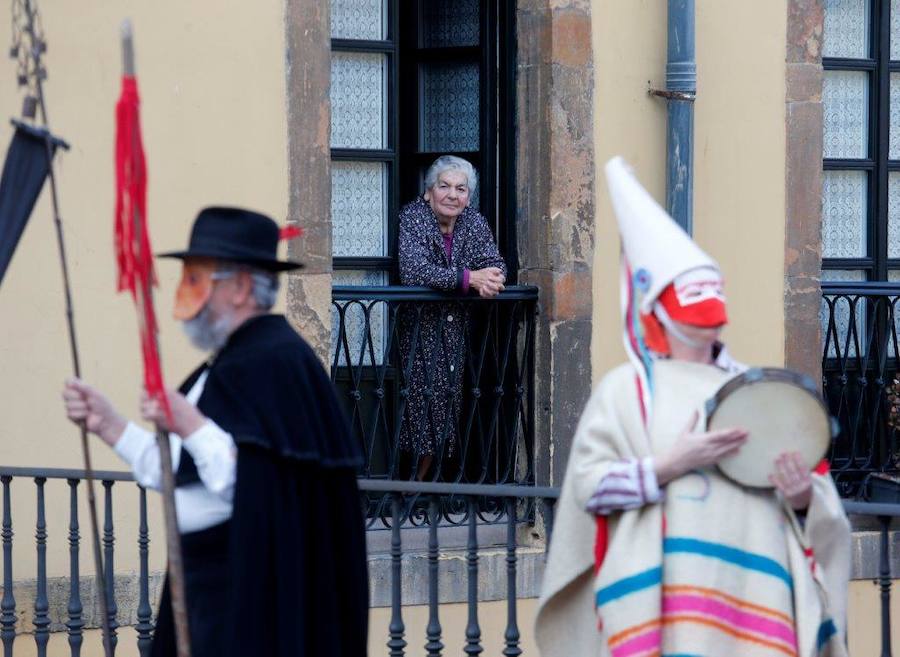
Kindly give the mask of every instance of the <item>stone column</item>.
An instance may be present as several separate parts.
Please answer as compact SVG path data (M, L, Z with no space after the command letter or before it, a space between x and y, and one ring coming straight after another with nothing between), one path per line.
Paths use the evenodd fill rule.
M287 113L288 119L287 149L289 176L288 218L304 229L304 237L291 241L290 256L304 262L305 268L289 276L287 292L287 313L289 319L327 364L330 342L330 316L332 259L330 141L330 4L328 0L285 0Z
M517 179L520 282L540 287L540 309L536 345L537 391L536 443L538 483L561 485L576 423L591 390L592 265L594 242L593 78L590 3L585 0L520 0L518 7Z
M785 366L805 373L820 381L822 349L819 315L821 296L819 280L821 267L821 246L823 127L821 50L824 19L822 0L788 0L786 61L786 182L785 261Z

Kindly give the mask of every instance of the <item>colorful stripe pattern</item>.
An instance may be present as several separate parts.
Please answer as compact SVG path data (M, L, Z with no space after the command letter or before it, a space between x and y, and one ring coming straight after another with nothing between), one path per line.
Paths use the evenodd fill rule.
M647 621L625 629L609 637L608 644L613 657L636 657L647 654L659 654L661 649L663 628L667 626L690 624L724 635L717 643L724 646L737 641L770 650L774 654L796 657L797 653L797 641L792 619L787 614L743 600L711 588L683 586L664 586L663 591L662 618Z
M782 564L766 556L742 550L728 545L695 539L670 537L664 539L664 554L685 553L721 560L742 568L771 576L783 582L789 589L793 591L793 580L790 574Z
M656 586L660 586L662 582L662 567L655 567L642 572L619 580L597 591L596 598L596 603L598 607L608 604L613 601L626 596L645 589Z

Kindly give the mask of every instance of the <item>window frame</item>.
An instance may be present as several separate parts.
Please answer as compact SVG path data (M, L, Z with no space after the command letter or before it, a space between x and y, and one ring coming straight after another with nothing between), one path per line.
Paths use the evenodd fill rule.
M866 243L866 257L852 258L822 257L823 280L827 280L827 270L853 270L862 271L866 280L887 281L890 270L900 270L900 258L888 258L889 173L900 170L900 160L890 160L890 73L900 73L900 61L890 59L891 36L890 31L891 0L867 0L869 11L869 54L868 58L822 57L823 71L864 71L868 77L868 132L867 136L868 156L864 158L823 158L823 171L865 171L867 176L865 213Z
M385 10L387 14L385 40L365 40L338 38L331 38L331 53L339 52L387 55L386 111L386 149L330 148L331 161L376 162L386 164L387 203L386 244L384 256L332 256L333 270L378 270L390 273L396 266L397 221L392 219L399 211L399 187L398 183L399 157L398 141L399 127L399 87L398 83L399 63L399 0L385 0Z

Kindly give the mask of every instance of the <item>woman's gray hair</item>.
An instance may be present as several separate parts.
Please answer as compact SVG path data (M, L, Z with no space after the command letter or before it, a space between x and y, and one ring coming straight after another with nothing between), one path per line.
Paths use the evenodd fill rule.
M436 184L440 175L449 170L457 170L466 175L470 198L474 196L477 185L477 175L472 164L463 158L451 155L444 155L437 158L427 171L425 177L425 190L427 191L433 188Z
M263 311L269 311L275 304L279 287L279 279L277 275L271 272L240 264L225 262L221 262L217 268L217 272L231 274L244 271L250 274L253 283L252 294L258 308Z

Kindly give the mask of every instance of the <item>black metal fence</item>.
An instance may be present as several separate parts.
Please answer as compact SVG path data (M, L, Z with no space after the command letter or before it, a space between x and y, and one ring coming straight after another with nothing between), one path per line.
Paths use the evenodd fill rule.
M822 360L823 390L831 411L840 423L841 433L834 443L830 457L832 471L842 495L849 497L867 497L873 481L884 475L894 476L900 473L900 443L897 431L890 425L891 405L889 399L898 369L898 331L900 324L897 303L900 298L900 283L826 283L822 284L821 322L823 333L823 355Z
M364 479L415 479L459 483L533 483L534 441L534 345L538 292L536 287L512 286L493 299L445 294L427 288L334 286L332 293L332 375L346 408L355 437L365 449Z
M441 623L441 569L450 565L441 559L448 527L465 531L464 551L467 616L463 653L476 656L483 651L484 638L479 620L479 582L482 560L501 552L506 583L496 583L507 603L501 654L510 657L522 654L522 635L518 617L519 585L523 580L519 565L523 558L522 529L539 522L546 537L552 530L553 508L560 492L556 488L513 485L460 484L362 479L359 484L364 497L386 499L385 512L369 524L378 524L389 531L390 539L381 556L390 562L382 596L391 613L388 626L370 626L370 636L383 637L384 654L396 657L418 653L422 645L429 657L444 655L446 638ZM97 627L96 607L83 605L80 583L84 581L79 569L81 546L78 494L84 471L52 469L0 467L3 509L1 530L3 561L2 598L0 602L0 634L4 657L14 657L14 648L31 653L21 642L34 642L38 657L47 655L51 632L65 632L71 656L80 656L86 627ZM123 486L135 486L127 472L97 472L103 487L103 517L102 540L109 598L109 619L113 629L129 623L134 626L139 655L148 656L153 627L148 551L151 535L147 520L146 492L140 488L137 509L121 508L113 514L113 492ZM892 580L889 531L892 518L900 517L900 505L848 502L844 504L851 515L876 517L880 524L880 558L878 579L881 589L883 655L890 656L890 609ZM428 619L423 635L409 635L404 618L404 605L414 602L403 598L405 570L411 568L410 554L422 551L418 546L407 547L411 527L418 527L427 534L424 546ZM37 558L35 573L16 572L12 563L14 527L12 495L14 481L18 496L30 488L36 502L36 521L33 545ZM114 560L122 550L136 550L139 558L139 590L136 614L130 619L119 618L122 592L113 586ZM64 603L50 599L64 591L48 592L47 549L66 543L70 565ZM67 534L54 538L48 531L45 512L48 494L54 499L67 496L69 506ZM137 535L126 537L116 534L115 519L138 512ZM17 591L34 576L36 581L30 610L17 603ZM484 501L489 499L504 510L487 519L497 524L484 523ZM528 546L530 556L543 557L543 540ZM499 539L483 536L495 529L502 529ZM30 615L30 627L24 627L23 618ZM16 527L25 536L30 528Z
M492 529L491 521L505 529L499 547L505 552L507 619L503 636L504 656L521 655L521 635L517 618L518 529L540 518L549 531L558 489L536 486L433 483L362 479L359 483L363 497L385 499L384 513L368 523L389 530L390 540L384 556L390 559L390 626L369 628L372 633L383 635L386 655L401 656L421 642L430 657L444 654L440 612L439 543L446 527L464 528L468 621L465 631L465 654L476 655L482 651L482 635L478 619L479 593L480 532ZM47 655L51 632L65 632L72 657L81 655L85 629L99 625L96 607L84 607L79 560L82 546L78 496L83 470L0 467L3 501L2 524L3 579L0 606L0 635L4 657L13 657L15 643L33 640L39 657ZM104 490L102 541L114 649L120 643L116 631L122 622L116 600L123 593L114 585L115 557L122 550L137 550L140 574L136 621L137 645L141 657L149 656L155 602L151 606L148 550L150 541L145 490L139 487L138 509L118 509L118 518L138 512L138 535L126 538L116 534L113 510L113 491L120 486L135 486L129 473L103 471L95 473ZM407 528L419 528L426 532L428 622L424 637L407 636L403 615L403 600L404 540ZM58 599L51 605L47 573L47 552L51 542L45 514L48 488L55 500L66 494L69 505L68 535L53 539L68 543L69 573L65 605ZM24 485L33 485L36 504L35 538L36 572L15 572L13 561L13 481L20 496ZM23 609L16 600L17 588L28 582L30 591L31 578L36 578L31 609ZM495 531L489 546L494 554L498 548ZM50 611L65 609L65 617L53 616ZM31 615L30 627L23 627L24 615ZM485 513L485 500L494 500L486 506L495 510Z

